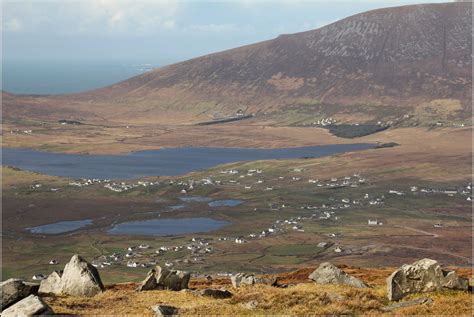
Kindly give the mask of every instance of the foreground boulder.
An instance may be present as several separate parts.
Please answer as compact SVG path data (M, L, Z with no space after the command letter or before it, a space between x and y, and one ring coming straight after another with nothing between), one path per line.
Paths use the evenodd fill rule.
M398 300L410 294L444 290L445 289L468 291L468 280L457 276L457 274L453 271L447 271L443 270L437 261L430 259L422 259L410 265L404 265L390 275L387 279L387 290L389 300Z
M234 288L238 288L242 285L252 285L256 283L256 279L254 275L242 273L239 273L232 276L231 277L231 281Z
M360 288L365 288L368 286L360 280L344 272L329 262L326 262L321 264L318 268L309 275L309 279L313 280L318 284L333 284L346 285L355 287Z
M25 316L48 315L53 315L54 313L53 311L42 299L35 295L30 295L13 305L2 311L1 317Z
M41 294L60 294L61 292L61 280L62 272L55 271L49 275L46 279L42 280L39 289L38 293Z
M231 277L231 282L234 288L238 288L242 285L247 285L262 284L266 285L275 286L277 285L277 278L275 277L257 277L252 274L238 273L232 276Z
M2 310L24 298L32 294L36 295L40 286L37 284L25 282L23 280L11 278L5 281L0 284L1 300L1 306Z
M104 289L102 282L97 269L78 255L74 255L69 262L65 266L63 274L60 278L60 293L73 296L90 297L102 292ZM57 276L53 278L57 280Z
M157 317L174 316L178 315L178 310L176 307L164 305L154 305L151 309L155 312L155 316Z
M407 301L405 301L397 303L383 307L382 308L383 311L391 312L402 308L410 307L418 305L429 305L433 303L432 299L428 298L418 298L418 299Z
M137 290L139 291L154 290L170 290L179 291L183 289L187 289L190 278L190 273L182 271L171 271L165 268L159 267L161 266L157 266L148 272L147 276L143 282L139 286Z
M211 297L217 299L224 299L232 297L232 293L226 290L216 289L211 288L207 288L207 289L200 290L199 293L202 296Z

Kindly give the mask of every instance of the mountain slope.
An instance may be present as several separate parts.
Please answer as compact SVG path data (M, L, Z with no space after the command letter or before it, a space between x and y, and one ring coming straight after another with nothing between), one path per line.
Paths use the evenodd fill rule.
M163 113L179 113L189 120L233 114L237 109L248 107L249 112L268 115L265 120L290 124L331 116L343 121L361 122L396 119L403 115L427 117L434 120L445 119L463 120L470 116L472 51L471 3L447 3L416 5L375 10L353 16L312 31L280 36L275 39L197 58L158 69L102 89L82 94L45 98L38 103L54 112L59 102L63 111L68 107L81 112L82 116L95 115L112 120L134 120L157 121L163 120ZM17 96L7 99L6 113L14 115L15 111L7 105L20 103Z

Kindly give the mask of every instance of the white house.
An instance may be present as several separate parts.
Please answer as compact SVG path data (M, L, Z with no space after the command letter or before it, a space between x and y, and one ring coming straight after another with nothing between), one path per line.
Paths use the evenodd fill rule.
M239 237L235 239L235 243L240 244L242 244L246 242L246 241L243 237Z
M369 219L368 221L368 225L383 225L383 223L378 221L379 220L373 220Z

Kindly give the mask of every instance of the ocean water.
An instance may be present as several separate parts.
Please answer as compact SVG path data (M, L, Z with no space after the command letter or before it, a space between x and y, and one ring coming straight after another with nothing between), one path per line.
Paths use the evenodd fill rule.
M74 93L101 88L143 73L159 66L151 62L143 61L119 61L115 62L107 61L32 61L8 60L2 62L2 89L11 93L24 94L53 94Z

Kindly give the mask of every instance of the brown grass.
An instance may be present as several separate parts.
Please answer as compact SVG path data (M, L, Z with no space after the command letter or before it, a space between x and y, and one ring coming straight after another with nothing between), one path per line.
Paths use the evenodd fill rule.
M407 300L420 297L430 297L434 304L409 307L388 313L381 309L390 303L386 298L384 282L391 269L369 269L347 268L345 270L361 277L365 281L371 280L373 287L366 289L359 289L350 287L331 285L318 285L307 280L307 273L311 272L312 267L295 272L278 275L280 284L282 281L298 283L285 288L280 288L263 285L248 286L237 289L232 288L228 279L217 279L211 282L200 279L192 279L190 286L197 289L208 287L226 288L233 293L233 298L221 300L202 297L186 291L177 292L161 291L135 292L136 284L119 284L108 287L105 292L92 298L59 297L46 299L56 313L63 314L98 315L153 315L150 307L156 304L163 304L178 307L181 315L275 315L280 314L293 315L415 315L468 316L472 314L471 299L471 294L464 292L448 292L423 294L410 296ZM244 305L252 301L257 304L255 309L250 309ZM461 275L467 274L469 270L465 270Z

